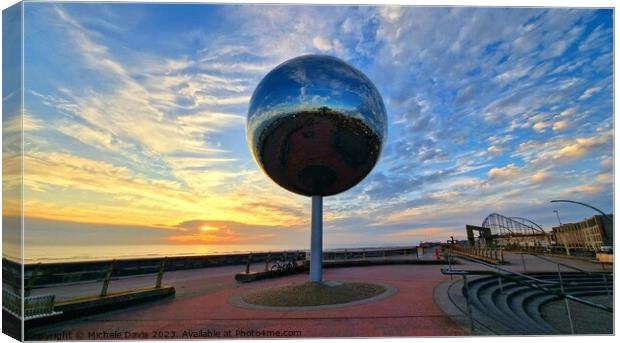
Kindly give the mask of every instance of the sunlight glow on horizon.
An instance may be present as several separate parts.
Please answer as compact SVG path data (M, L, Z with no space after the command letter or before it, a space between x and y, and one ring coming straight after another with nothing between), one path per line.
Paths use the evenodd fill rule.
M201 225L200 230L204 232L219 231L219 228L210 226L202 226Z

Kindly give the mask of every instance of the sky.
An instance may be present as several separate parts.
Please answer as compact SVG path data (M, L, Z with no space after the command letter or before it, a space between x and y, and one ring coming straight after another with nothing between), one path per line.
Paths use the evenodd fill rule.
M365 73L381 93L388 113L388 136L380 161L366 179L350 190L324 199L324 246L414 245L422 241L444 241L451 236L465 238L465 224L479 225L492 212L527 218L549 230L557 224L556 209L563 222L577 221L596 213L574 204L550 204L551 199L582 201L608 212L613 212L613 20L610 9L364 6L149 4L88 3L70 4L26 3L24 15L24 166L26 257L58 256L87 256L104 250L108 254L154 254L174 251L199 252L309 248L310 199L282 190L257 167L246 142L245 125L250 96L262 77L280 63L303 54L327 54L341 58ZM16 115L4 130L20 130Z

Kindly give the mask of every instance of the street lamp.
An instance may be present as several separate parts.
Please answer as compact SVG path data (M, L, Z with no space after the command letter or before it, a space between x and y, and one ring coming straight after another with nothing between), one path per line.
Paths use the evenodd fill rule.
M562 224L560 219L558 210L557 210L552 211L556 214L560 227Z
M613 226L613 220L610 216L599 209L590 205L580 202L569 200L551 200L550 202L554 203L555 202L565 202L578 204L592 209L600 213L611 222Z

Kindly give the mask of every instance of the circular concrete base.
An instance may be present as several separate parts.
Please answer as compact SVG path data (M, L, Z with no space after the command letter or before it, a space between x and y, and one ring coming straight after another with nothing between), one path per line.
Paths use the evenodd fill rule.
M322 283L305 282L249 291L230 297L229 302L234 306L258 310L279 311L299 311L320 310L366 304L384 299L396 293L398 289L389 285L377 283L347 282L326 281Z

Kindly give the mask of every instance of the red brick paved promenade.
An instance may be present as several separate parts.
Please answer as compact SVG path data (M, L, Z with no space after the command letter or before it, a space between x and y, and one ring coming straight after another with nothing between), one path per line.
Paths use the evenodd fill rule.
M255 338L264 336L251 335L249 331L278 330L289 336L293 330L301 333L298 337L354 337L447 336L468 335L467 331L456 325L434 302L434 288L450 278L441 274L441 265L394 265L325 269L325 280L377 282L390 285L398 290L394 295L366 304L337 308L302 311L267 311L236 307L229 302L230 298L254 289L306 281L308 276L304 274L240 285L234 279L234 275L246 269L244 265L167 272L164 277L164 284L174 286L177 292L175 297L125 309L34 328L26 334L29 339L69 339L74 340L138 338L186 339L202 338L217 331L222 336L229 332L231 338L250 337ZM101 287L101 281L74 283L33 289L33 295L52 294L62 300L83 296L98 294ZM556 265L527 255L522 260L520 254L506 253L505 257L510 263L502 267L515 271L524 271L521 263L525 262L528 271L556 271ZM155 275L142 275L112 280L110 290L117 291L154 285ZM590 271L601 271L602 266L585 260L550 257L550 259ZM488 270L488 268L462 259L455 269L473 269ZM256 263L251 266L251 271L261 271L265 263ZM424 255L423 259L435 259L430 250Z
M382 266L326 269L325 280L377 282L387 284L396 288L397 292L390 297L367 304L338 308L303 311L266 311L236 307L229 302L230 297L253 289L306 281L308 276L304 274L246 284L235 283L233 276L242 266L203 269L170 273L164 279L164 283L175 285L177 292L176 297L126 309L36 328L30 332L32 338L44 338L48 335L69 331L72 339L123 338L127 335L147 334L146 338L154 338L152 334L160 334L163 339L179 338L183 339L194 338L183 334L193 334L201 338L210 333L219 332L222 336L229 332L232 338L242 337L240 330L246 333L251 330L301 331L300 337L450 336L465 335L465 331L452 322L433 301L433 290L436 285L450 278L441 274L439 265L393 265Z

